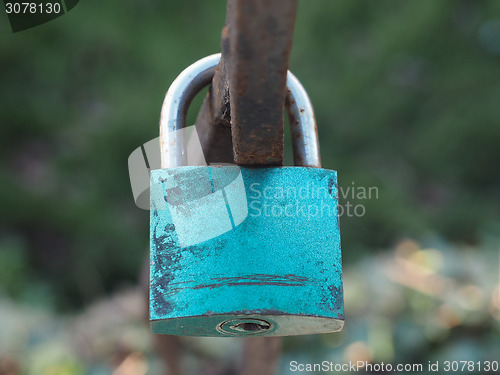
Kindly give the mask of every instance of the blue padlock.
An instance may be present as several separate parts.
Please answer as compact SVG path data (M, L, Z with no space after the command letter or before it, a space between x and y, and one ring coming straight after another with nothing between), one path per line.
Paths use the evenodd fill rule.
M288 71L287 81L292 117L299 123L291 128L295 161L300 160L303 166L267 168L250 168L234 166L186 166L184 142L181 130L184 126L184 116L190 101L203 86L209 83L220 58L219 53L201 60L189 67L176 79L167 93L163 107L160 126L160 146L162 154L162 169L151 171L150 272L150 324L153 333L200 336L280 336L334 332L343 329L344 319L342 273L338 212L337 172L320 168L319 144L313 109L307 94L298 80Z

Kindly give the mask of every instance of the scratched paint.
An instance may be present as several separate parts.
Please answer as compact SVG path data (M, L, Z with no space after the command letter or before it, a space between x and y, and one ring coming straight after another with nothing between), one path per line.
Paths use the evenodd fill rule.
M337 331L342 328L344 316L340 236L337 208L337 176L335 171L316 168L294 167L272 168L206 167L180 167L175 169L151 171L151 208L150 317L153 332L166 334L212 336L226 336L218 327L229 320L248 318L269 322L271 328L263 332L237 332L232 335L285 335L319 333ZM182 247L167 204L167 191L160 181L177 173L185 176L192 172L196 176L223 176L211 185L215 190L224 188L223 177L227 174L227 184L241 173L245 192L241 197L245 202L225 201L228 206L234 204L247 206L247 215L240 223L224 233L191 246ZM194 214L209 218L211 227L219 222L226 222L227 211L212 211L206 206L191 205L182 228L188 228ZM176 196L176 204L183 204L182 196ZM188 187L192 181L186 181Z

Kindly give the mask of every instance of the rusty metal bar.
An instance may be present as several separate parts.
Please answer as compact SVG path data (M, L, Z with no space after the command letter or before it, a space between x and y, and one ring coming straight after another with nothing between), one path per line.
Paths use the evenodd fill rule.
M229 26L229 35L230 53L227 65L229 76L229 84L234 161L239 165L283 165L284 143L283 114L286 79L293 36L293 29L297 4L296 0L229 0L228 15L231 19Z
M222 59L215 76L209 93L197 119L197 129L207 162L234 162L239 165L267 166L283 164L284 141L283 136L283 111L286 91L285 86L293 35L293 29L297 4L297 0L228 0L226 24L222 33ZM228 141L232 138L232 146Z

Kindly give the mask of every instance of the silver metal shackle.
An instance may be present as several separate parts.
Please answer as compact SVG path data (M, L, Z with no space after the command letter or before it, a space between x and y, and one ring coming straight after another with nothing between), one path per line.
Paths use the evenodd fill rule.
M167 92L161 109L160 128L161 169L172 168L186 165L186 154L185 141L183 137L183 132L176 131L185 128L186 116L191 101L202 88L210 84L222 55L218 53L205 57L186 68L174 81ZM321 167L317 127L312 104L306 91L300 82L289 70L287 76L287 94L288 112L290 117L292 142L295 165L310 167Z

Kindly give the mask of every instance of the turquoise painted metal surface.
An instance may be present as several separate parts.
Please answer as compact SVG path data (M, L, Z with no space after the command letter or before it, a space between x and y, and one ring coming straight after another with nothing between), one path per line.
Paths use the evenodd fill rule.
M331 332L342 330L344 315L339 221L337 211L337 175L335 171L317 168L298 167L266 168L212 167L182 167L151 171L150 315L151 327L154 333L203 336L291 335Z

